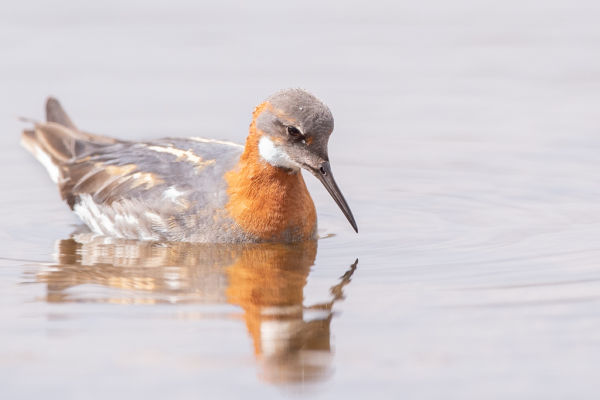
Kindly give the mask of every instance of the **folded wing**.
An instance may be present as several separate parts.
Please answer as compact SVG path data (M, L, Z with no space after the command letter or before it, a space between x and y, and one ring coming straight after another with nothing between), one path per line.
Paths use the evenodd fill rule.
M51 98L47 103L47 123L35 123L34 129L23 132L22 142L46 168L52 178L58 185L62 197L90 228L96 233L128 238L154 240L182 240L185 233L190 231L190 224L205 226L217 209L226 203L226 190L223 174L234 166L243 148L233 143L195 138L185 139L164 139L147 142L129 142L79 131L57 101Z

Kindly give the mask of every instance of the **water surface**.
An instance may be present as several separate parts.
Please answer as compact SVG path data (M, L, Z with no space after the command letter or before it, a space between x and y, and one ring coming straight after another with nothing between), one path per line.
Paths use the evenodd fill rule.
M395 2L278 4L267 0L246 6L233 2L206 5L182 0L168 3L108 1L92 5L65 0L48 4L36 1L0 5L0 109L0 181L4 192L0 198L0 393L3 398L240 398L310 397L315 398L595 398L600 388L595 370L600 360L600 267L600 113L600 46L599 5L591 1L426 2L419 5ZM42 102L49 93L60 98L76 123L87 130L128 139L146 139L170 136L205 136L243 142L253 107L275 90L292 86L306 87L330 105L337 123L329 146L334 173L356 217L361 233L356 236L324 189L310 176L306 177L318 211L321 240L300 246L225 247L126 242L72 234L80 229L40 165L18 145L19 115L42 119Z

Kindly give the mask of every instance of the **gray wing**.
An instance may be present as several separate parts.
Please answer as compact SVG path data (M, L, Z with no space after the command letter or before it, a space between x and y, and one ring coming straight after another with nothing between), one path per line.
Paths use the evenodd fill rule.
M62 165L62 172L64 183L59 187L64 198L72 208L77 198L83 194L91 196L97 204L110 204L117 200L145 198L148 203L159 200L171 191L173 197L176 191L186 193L186 199L196 201L201 207L206 203L212 203L215 196L219 196L224 187L223 174L235 165L242 151L242 146L231 143L211 140L190 138L191 139L162 139L157 141L136 143L126 142L100 147Z
M165 139L142 143L123 142L101 147L90 153L62 165L63 183L59 185L62 196L70 206L95 232L119 237L158 240L189 240L192 235L215 234L218 230L213 227L217 211L223 209L227 201L226 184L223 174L235 167L243 148L239 145L218 141L192 138L188 139ZM211 241L216 238L201 237L194 240Z
M135 143L87 133L78 129L56 99L48 98L46 105L47 123L35 123L34 129L23 131L22 143L47 169L52 179L58 184L61 195L68 204L94 232L123 238L161 240L222 241L220 235L225 229L216 229L230 222L222 220L217 227L215 214L225 206L227 198L224 174L235 166L244 147L234 143L200 138L178 139L164 139L141 143Z

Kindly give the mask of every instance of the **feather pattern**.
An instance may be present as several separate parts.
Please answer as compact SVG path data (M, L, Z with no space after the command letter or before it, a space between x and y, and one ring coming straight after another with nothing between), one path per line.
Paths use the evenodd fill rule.
M223 178L225 172L235 167L243 148L240 144L196 138L184 139L168 138L145 142L131 142L80 132L55 100L50 99L47 106L49 122L36 124L33 130L24 131L22 139L25 146L41 161L58 185L62 198L95 233L123 238L155 240L213 242L242 241L249 239L240 231L232 232L233 222L223 211L228 199L226 183Z

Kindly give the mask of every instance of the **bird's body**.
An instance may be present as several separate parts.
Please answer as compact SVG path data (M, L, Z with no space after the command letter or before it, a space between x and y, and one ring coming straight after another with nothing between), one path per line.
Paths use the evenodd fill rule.
M289 118L281 108L277 108L268 100L256 108L245 146L223 141L202 138L166 139L144 142L131 142L85 133L77 129L55 99L47 101L47 123L36 123L34 129L23 132L23 143L47 169L51 177L58 185L62 198L94 233L121 238L160 241L217 242L296 242L316 238L316 225L315 207L304 182L294 151L283 147L283 139L267 132L270 128L261 129L266 114Z

